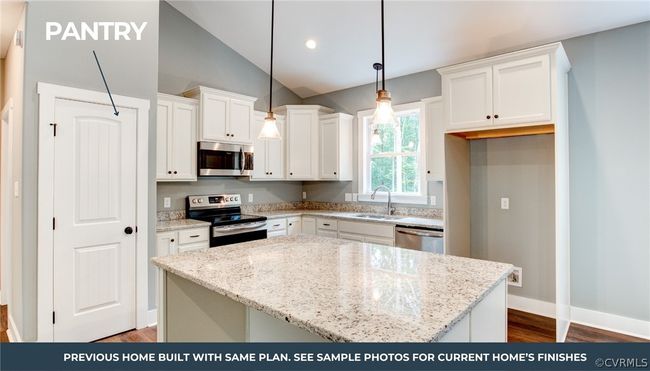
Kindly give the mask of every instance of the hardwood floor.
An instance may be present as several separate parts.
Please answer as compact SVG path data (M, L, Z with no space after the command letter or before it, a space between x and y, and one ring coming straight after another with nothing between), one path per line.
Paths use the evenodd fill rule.
M555 342L555 323L554 319L516 310L508 309L508 342ZM571 324L566 342L648 342L648 340L599 329L577 324ZM99 340L96 342L156 342L156 326L137 330L129 331ZM8 342L7 331L8 326L7 313L7 306L0 306L0 342Z

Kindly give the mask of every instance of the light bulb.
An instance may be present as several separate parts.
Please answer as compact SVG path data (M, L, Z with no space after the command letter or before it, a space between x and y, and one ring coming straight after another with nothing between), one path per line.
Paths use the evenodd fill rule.
M277 140L282 139L278 129L275 117L274 118L273 112L269 112L265 118L263 126L258 136L258 139L266 139Z
M382 124L386 124L397 125L397 121L394 114L391 103L390 92L383 90L379 90L377 93L377 98L376 100L377 104L376 109L373 116L372 121L374 125Z
M382 144L382 140L380 135L378 129L374 129L371 138L371 145L373 146L380 145Z

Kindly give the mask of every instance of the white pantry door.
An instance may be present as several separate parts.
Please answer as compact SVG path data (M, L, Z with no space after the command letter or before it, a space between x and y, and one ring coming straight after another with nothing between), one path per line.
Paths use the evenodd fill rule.
M136 216L136 109L118 108L120 116L114 116L112 106L56 98L55 109L56 135L54 141L54 233L53 256L54 341L67 341L80 342L91 341L135 328L136 324L136 244L135 230ZM133 229L130 234L126 227Z

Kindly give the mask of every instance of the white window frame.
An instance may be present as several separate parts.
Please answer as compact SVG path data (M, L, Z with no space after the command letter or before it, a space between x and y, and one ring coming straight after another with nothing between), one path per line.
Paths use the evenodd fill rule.
M419 129L419 148L418 157L419 185L420 193L417 195L405 193L391 193L393 203L426 205L428 198L428 187L426 173L426 125L424 111L424 106L421 101L393 106L393 110L396 112L419 109L419 120L420 124ZM369 162L369 148L365 148L369 138L369 131L366 126L365 119L373 115L374 109L360 111L357 113L358 143L358 201L365 202L386 202L388 198L386 192L378 192L374 201L370 198L372 190L365 188L369 183L369 168L367 165Z

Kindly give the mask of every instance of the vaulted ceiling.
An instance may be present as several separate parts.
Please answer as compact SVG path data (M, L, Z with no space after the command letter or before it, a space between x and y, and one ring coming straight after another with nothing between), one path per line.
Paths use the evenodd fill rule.
M387 1L385 6L386 38L386 69L387 79L486 56L650 20L650 1ZM303 98L372 82L376 78L371 64L380 60L380 12L379 1L355 0L342 1L276 0L275 78ZM263 70L269 71L270 31L270 1L184 1L169 1L174 7ZM314 39L318 46L312 50L304 46L307 39Z

